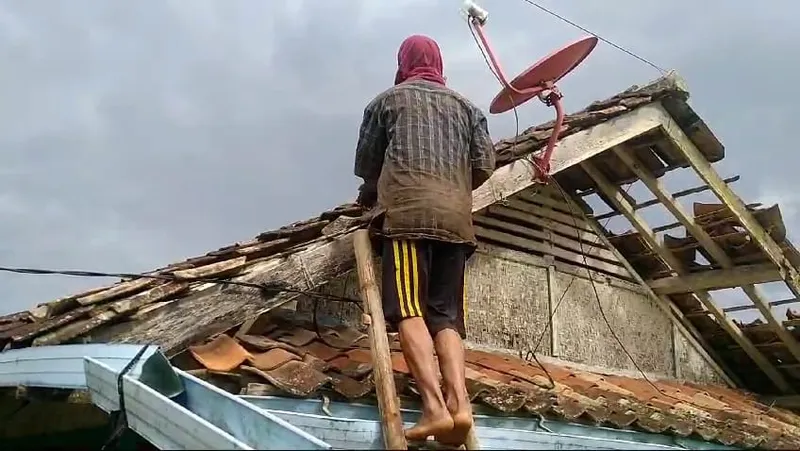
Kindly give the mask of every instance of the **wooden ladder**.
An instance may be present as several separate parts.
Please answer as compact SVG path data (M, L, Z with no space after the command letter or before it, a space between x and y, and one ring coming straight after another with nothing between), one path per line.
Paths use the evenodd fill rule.
M373 262L373 251L368 231L364 229L354 232L354 247L358 274L360 282L359 289L364 306L364 322L368 324L368 330L373 368L373 374L381 421L385 449L405 450L409 448L405 438L400 410L400 404L396 389L384 314ZM471 451L480 449L474 427L470 431L464 448ZM422 444L418 449L442 448L442 445Z

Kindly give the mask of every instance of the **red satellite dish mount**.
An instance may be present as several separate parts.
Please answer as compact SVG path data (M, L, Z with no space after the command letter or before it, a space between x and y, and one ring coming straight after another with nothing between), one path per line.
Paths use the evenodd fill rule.
M489 111L493 114L503 113L522 104L535 97L547 105L556 108L556 118L552 133L544 153L535 157L533 162L539 171L538 177L546 179L550 170L550 160L563 124L564 112L561 102L562 94L555 84L576 67L591 53L597 44L598 38L594 36L587 36L556 50L535 63L509 83L488 41L483 29L489 14L471 1L467 0L464 5L464 9L468 16L471 28L475 30L497 76L503 87L491 103Z

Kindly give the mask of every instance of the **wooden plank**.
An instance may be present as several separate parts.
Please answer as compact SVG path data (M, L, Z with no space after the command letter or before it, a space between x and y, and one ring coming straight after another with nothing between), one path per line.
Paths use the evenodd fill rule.
M157 310L141 321L125 325L108 333L106 339L116 342L152 342L160 345L166 354L172 355L209 336L232 328L251 318L296 299L299 295L295 293L282 293L275 295L265 295L259 290L231 285L223 286L208 284L164 309ZM291 253L274 256L247 268L247 272L231 280L255 283L280 282L298 290L311 290L352 269L355 261L352 246L353 235L350 231L331 237L326 237L309 243L303 248Z
M676 191L670 195L675 199L689 195L701 193L712 189L706 184L684 190ZM656 198L633 205L634 210L638 210L661 203L657 198ZM592 217L599 221L600 221L621 215L621 212L612 211ZM739 180L740 176L735 176L722 180L727 184L733 183Z
M521 211L533 215L552 220L565 225L584 231L590 231L591 229L586 221L577 217L558 212L554 210L521 200L516 199L512 199L503 203L503 206Z
M474 223L512 233L525 237L543 241L578 253L590 255L607 261L613 263L618 263L616 256L610 251L602 248L589 246L588 243L584 243L572 240L553 233L549 231L536 230L490 217L476 215L473 219Z
M580 209L572 210L563 200L552 197L546 192L533 191L537 187L533 187L518 194L517 197L531 203L537 204L555 211L573 216L577 213L581 214L583 213Z
M723 311L726 313L730 313L740 311L744 311L756 309L757 307L752 304L747 305L742 305L724 308ZM784 305L796 303L800 302L800 299L796 298L790 298L777 301L772 301L767 304L771 307L774 307Z
M551 160L551 173L556 174L612 147L655 129L661 125L656 111L639 108L635 110L561 139L554 150ZM534 184L533 176L536 170L528 159L520 159L497 169L489 180L473 192L473 211L477 211L509 197Z
M494 230L484 228L476 225L475 230L477 236L492 241L507 244L520 249L547 254L560 258L581 266L611 274L629 280L631 276L625 268L620 265L610 263L587 256L560 249L554 246Z
M659 103L647 107L658 111L662 115L663 129L667 135L674 143L703 181L708 184L717 196L731 211L743 227L770 259L778 266L781 276L795 296L800 296L800 274L787 258L780 247L770 236L747 209L744 203L722 180L702 153L671 118L666 110Z
M700 226L696 223L694 218L686 212L664 188L660 180L656 179L639 160L631 149L622 144L612 149L615 154L634 172L653 194L679 221L717 263L728 271L733 271L735 266L734 262L717 242ZM755 278L757 272L753 271L748 274L754 278L729 277L724 283L733 284L728 286L740 286L757 308L768 324L784 344L796 360L800 361L800 344L795 338L775 317L764 295L753 284L758 283L764 283L762 279ZM781 280L780 274L778 278L768 281ZM706 286L702 289L711 289L711 286ZM724 179L722 183L727 187ZM777 268L773 268L777 274Z
M83 305L95 304L116 298L130 295L145 289L160 282L160 281L152 279L139 279L122 282L107 289L102 291L77 298L77 302Z
M597 170L589 161L581 163L581 167L595 182L599 188L615 206L618 210L622 211L637 231L653 251L655 251L672 270L685 275L686 271L672 253L659 243L654 233L637 212L633 210L633 205L623 197L619 188L611 184L606 177ZM707 292L702 290L694 292L692 296L710 312L725 331L744 349L747 354L782 392L791 392L792 388L784 377L731 320L726 316Z
M667 316L671 318L676 329L694 348L709 366L713 368L724 381L732 387L741 387L742 384L733 371L728 368L720 357L678 307L667 296L660 296L655 293L635 270L625 256L611 244L601 224L597 220L587 219L590 225L603 244L607 245L622 264L630 273L634 279L644 291Z
M220 277L228 275L242 268L246 264L247 257L243 256L189 269L174 271L173 273L176 277L188 279L197 278Z
M582 231L546 218L542 218L517 210L500 205L490 207L486 210L488 215L504 218L542 228L561 236L580 241L587 245L599 247L604 247L596 235L591 232Z
M666 277L647 281L648 285L658 294L665 294L688 293L699 290L708 291L740 287L744 285L773 282L781 279L774 265L768 263L734 267L729 269L709 270L677 276Z
M381 295L376 280L375 271L373 265L373 254L368 230L355 231L354 246L357 269L360 282L360 294L363 301L365 314L370 318L368 327L374 379L383 432L384 444L386 449L407 449L399 406L399 400L396 390L384 315L381 299Z

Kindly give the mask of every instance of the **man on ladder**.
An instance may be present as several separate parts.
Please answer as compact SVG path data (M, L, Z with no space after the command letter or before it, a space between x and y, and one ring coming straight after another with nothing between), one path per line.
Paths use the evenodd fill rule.
M382 297L387 323L399 332L402 350L422 398L423 408L419 423L404 432L409 441L424 440L431 436L441 443L462 445L473 424L472 413L465 385L464 347L466 306L464 275L466 262L477 245L472 223L472 191L488 179L495 168L495 155L485 116L470 101L446 87L440 50L436 42L425 36L410 36L399 48L395 86L380 94L365 108L355 159L355 174L363 179L358 202L369 209L375 207L382 239ZM433 356L435 347L445 388L440 387Z

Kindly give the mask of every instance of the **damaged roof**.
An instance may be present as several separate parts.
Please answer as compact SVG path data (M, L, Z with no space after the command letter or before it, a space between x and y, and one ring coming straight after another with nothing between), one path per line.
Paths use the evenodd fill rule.
M481 404L501 414L520 416L541 416L551 419L697 438L745 448L796 449L800 446L800 415L761 404L754 398L741 392L716 386L658 380L648 380L582 371L548 363L542 365L504 354L470 349L466 351L468 392L473 403ZM349 327L321 328L289 311L276 311L245 335L220 335L206 344L190 347L188 352L174 360L177 365L233 393L249 395L276 395L305 398L318 398L323 395L346 401L370 399L375 395L370 350L366 334ZM415 399L418 395L396 337L392 334L390 341L395 378L401 399Z
M800 417L783 410L765 406L742 392L717 387L659 381L653 386L646 380L586 372L550 364L544 366L555 384L538 365L504 355L473 350L468 351L470 395L477 401L504 413L536 415L685 436L696 435L705 439L744 447L793 448L800 446ZM201 281L173 280L169 277L229 279L256 271L278 271L290 257L366 224L365 212L354 204L344 204L311 219L260 234L252 240L235 244L146 273L154 278L133 279L44 303L33 309L0 317L0 348L51 345L84 341L134 341L159 343L170 324L132 335L128 332L176 306L191 303L191 318L201 318L217 305L213 301L198 309L195 299L216 285ZM368 397L372 391L369 353L359 332L343 329L316 334L307 325L290 321L272 323L259 335L254 328L236 339L197 327L193 338L216 337L210 342L182 353L193 342L182 341L166 350L179 361L236 392L252 394L280 393L295 396L314 396L323 389L349 400ZM585 130L648 104L660 102L679 125L699 146L710 163L722 159L725 150L687 103L688 93L676 77L666 76L644 87L633 87L606 100L595 102L580 112L566 116L560 138ZM498 168L541 149L551 134L552 121L526 130L516 138L499 141L496 146ZM406 395L413 395L414 387L408 378L408 370L395 342L393 363L400 387ZM586 189L578 171L568 170L558 176L571 189ZM621 173L612 177L619 183L631 175ZM238 314L256 317L257 307Z
M192 283L153 279L136 279L123 281L41 304L33 309L0 317L0 348L7 346L16 347L50 345L84 340L117 341L120 331L145 317L210 287L202 282ZM236 243L211 252L157 269L146 274L156 277L173 276L184 278L232 278L246 273L255 266L277 256L286 255L306 249L311 245L353 227L365 224L364 213L356 204L344 204L313 218L259 234L253 240ZM587 129L647 104L661 101L678 123L694 136L705 136L706 126L685 102L689 94L678 77L670 75L659 79L643 87L634 86L608 99L595 102L579 112L566 116L560 138ZM496 146L498 168L542 148L551 134L553 121L527 129L516 138L499 141ZM709 131L704 147L710 161L717 161L725 155L722 147ZM149 337L158 343L159 337Z

